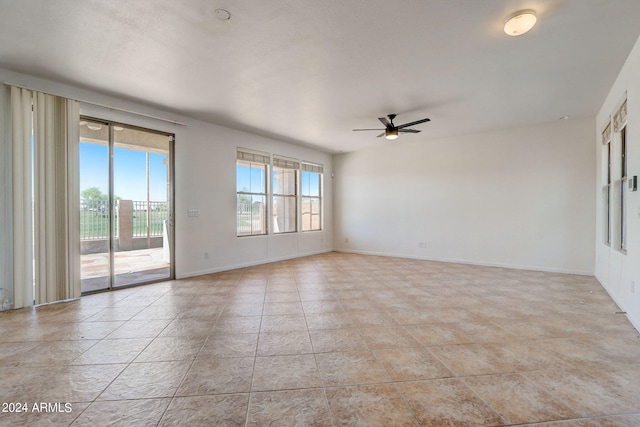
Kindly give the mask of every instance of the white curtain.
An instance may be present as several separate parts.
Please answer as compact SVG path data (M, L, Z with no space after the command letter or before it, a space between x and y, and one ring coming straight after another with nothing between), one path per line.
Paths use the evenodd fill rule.
M14 264L14 308L80 297L79 258L78 143L79 106L76 101L45 94L21 88L11 87L12 115L13 178Z

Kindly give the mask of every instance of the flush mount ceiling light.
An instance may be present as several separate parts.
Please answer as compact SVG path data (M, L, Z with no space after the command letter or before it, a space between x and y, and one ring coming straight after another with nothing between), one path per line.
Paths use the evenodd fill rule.
M530 9L516 11L505 19L504 31L507 35L514 36L518 36L524 34L533 28L537 21L536 12Z
M225 21L230 19L231 15L230 12L224 9L216 9L215 12L216 17L221 20Z

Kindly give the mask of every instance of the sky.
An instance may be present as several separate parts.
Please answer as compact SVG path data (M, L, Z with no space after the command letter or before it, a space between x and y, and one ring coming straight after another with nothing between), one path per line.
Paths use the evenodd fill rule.
M114 195L126 200L146 201L146 157L145 152L118 148L114 148ZM97 187L104 193L108 193L108 146L80 142L80 191L90 187ZM168 156L162 154L150 153L150 201L167 201L167 176L166 167L163 163L163 159Z

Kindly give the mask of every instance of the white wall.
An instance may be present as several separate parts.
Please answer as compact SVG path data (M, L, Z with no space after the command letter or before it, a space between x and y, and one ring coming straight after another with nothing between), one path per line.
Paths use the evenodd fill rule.
M86 103L81 103L81 114L174 133L176 137L175 154L176 274L179 278L328 251L332 249L332 179L325 179L324 196L324 230L320 232L293 233L285 235L246 237L236 238L236 191L235 170L237 146L286 156L325 165L325 176L330 176L332 169L332 155L320 151L274 140L192 119L124 100L86 90L0 69L0 80L72 98L106 105L179 121L187 125L181 126L108 108L93 106ZM199 209L200 217L187 217L188 209ZM205 252L209 253L209 260L205 259ZM7 109L3 102L0 108ZM6 116L2 110L0 117Z
M191 123L185 130L185 136L176 134L176 187L177 223L176 252L179 256L180 276L192 275L218 270L289 258L332 250L332 184L330 179L325 179L324 196L324 231L299 233L270 236L236 237L236 193L235 168L236 150L238 146L322 164L325 166L325 176L330 176L332 169L332 160L330 155L299 146L279 142L222 127L200 123ZM199 209L200 217L187 217L187 209ZM204 260L204 252L210 253L210 260Z
M636 43L596 118L596 130L597 178L596 189L597 201L596 269L595 273L597 278L633 323L636 328L640 330L640 191L628 192L626 218L628 226L627 233L628 244L626 255L618 251L615 238L611 247L605 244L604 207L602 186L606 179L603 152L600 135L608 122L610 115L616 111L626 92L628 105L627 134L629 176L640 175L640 78L640 38ZM612 203L614 222L617 214L615 207L620 202L616 191ZM615 161L619 155L616 149L614 153L614 174L618 174L618 165Z
M575 119L534 126L428 141L412 142L412 134L392 143L385 142L376 148L334 156L334 247L339 250L563 272L594 274L594 204L593 183L595 179L593 144L594 119Z

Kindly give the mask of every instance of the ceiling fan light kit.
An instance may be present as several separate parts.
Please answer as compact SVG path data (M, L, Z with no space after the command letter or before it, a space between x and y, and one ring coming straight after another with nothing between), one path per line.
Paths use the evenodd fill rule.
M518 36L524 34L533 28L537 21L536 12L530 9L525 9L513 13L506 18L504 24L504 31L507 35L514 36Z
M397 115L395 114L390 114L386 117L378 118L378 120L386 127L383 129L353 129L353 131L385 131L378 135L378 137L384 136L388 140L393 140L397 139L400 133L418 133L422 131L413 129L407 129L412 126L430 121L429 117L427 118L408 123L396 126L393 121Z

